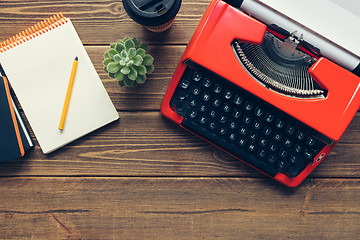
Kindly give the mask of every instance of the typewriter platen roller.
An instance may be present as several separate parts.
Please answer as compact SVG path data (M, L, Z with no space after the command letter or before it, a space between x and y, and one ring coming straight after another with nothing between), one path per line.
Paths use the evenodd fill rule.
M288 114L321 134L327 145L314 159L313 163L307 167L296 177L292 178L281 173L271 177L289 186L296 186L309 175L330 151L334 148L360 106L360 81L359 77L335 63L322 56L319 49L299 37L293 38L292 33L278 26L266 24L252 17L236 8L221 0L214 0L207 9L185 51L164 97L161 110L164 115L180 125L184 119L170 107L170 101L183 74L189 62L193 62L249 92Z

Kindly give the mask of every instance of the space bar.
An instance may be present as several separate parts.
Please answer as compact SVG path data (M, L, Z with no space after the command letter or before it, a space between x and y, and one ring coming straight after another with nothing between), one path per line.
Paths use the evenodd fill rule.
M192 121L184 118L181 124L184 127L198 135L221 148L233 155L245 161L256 168L265 173L273 177L279 172L275 168L270 166L266 164L262 161L258 159L244 151L241 150L230 143L226 142L226 141L196 124Z

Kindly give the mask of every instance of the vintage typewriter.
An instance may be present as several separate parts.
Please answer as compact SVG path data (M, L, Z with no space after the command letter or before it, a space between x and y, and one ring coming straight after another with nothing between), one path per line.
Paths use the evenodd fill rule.
M187 47L176 70L164 97L161 108L163 114L179 125L287 186L297 186L312 172L337 143L359 108L360 102L360 72L359 57L344 47L324 37L281 12L281 7L271 7L269 3L294 4L293 8L297 8L296 4L305 4L310 1L281 1L259 0L229 1L213 0L207 9Z

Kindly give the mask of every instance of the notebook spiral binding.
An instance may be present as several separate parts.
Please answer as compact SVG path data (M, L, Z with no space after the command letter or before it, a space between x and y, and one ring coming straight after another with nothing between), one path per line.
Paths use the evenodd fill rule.
M12 48L38 36L53 29L62 25L68 21L63 15L62 13L57 13L59 14L54 14L54 15L41 21L25 30L4 41L0 43L0 53L2 53Z

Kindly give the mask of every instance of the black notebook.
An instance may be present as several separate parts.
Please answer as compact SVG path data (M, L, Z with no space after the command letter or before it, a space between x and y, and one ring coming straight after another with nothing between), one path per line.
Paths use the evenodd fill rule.
M24 155L26 151L27 151L34 146L29 133L20 114L17 106L13 100L7 79L4 75L4 72L0 69L0 133L0 161L2 161L20 157Z

